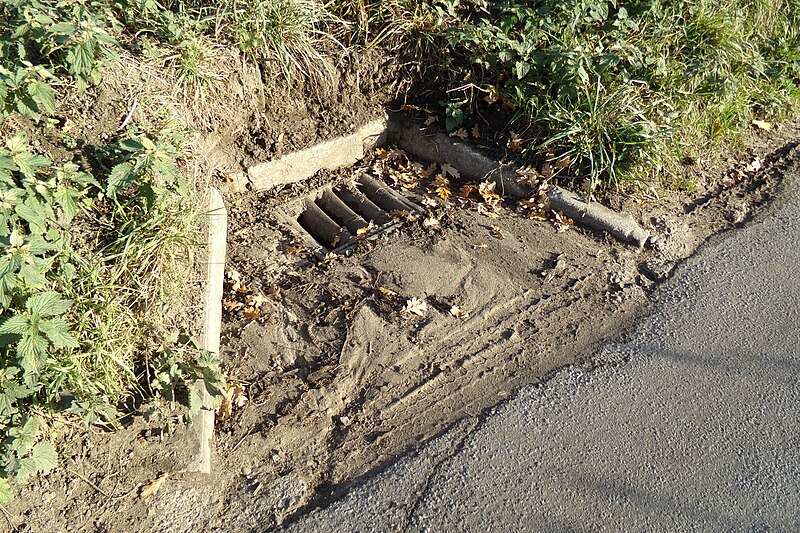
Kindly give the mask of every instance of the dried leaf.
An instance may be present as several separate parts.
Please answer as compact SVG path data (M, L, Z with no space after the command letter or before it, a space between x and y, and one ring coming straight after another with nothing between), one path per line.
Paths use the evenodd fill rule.
M145 501L149 498L156 494L159 490L168 476L168 473L165 472L149 484L141 488L139 496L142 501Z
M263 295L249 295L247 298L247 305L258 308L269 302L269 298Z
M436 171L437 165L436 163L430 163L424 170L420 171L420 174L423 179L427 179L431 177L434 173Z
M246 319L252 320L256 320L262 317L261 313L260 308L249 306L244 309L244 315Z
M541 176L542 176L544 180L548 180L554 176L556 172L552 164L548 160L542 164L539 172Z
M389 298L393 298L398 296L398 293L390 289L380 286L377 289L383 296Z
M484 203L477 204L477 212L482 215L496 219L501 217L494 207L488 205Z
M423 221L423 225L427 227L440 227L441 224L440 219L436 218L437 217L430 216Z
M745 167L745 172L755 172L763 168L761 159L757 157L754 160Z
M244 388L240 383L229 382L228 387L224 394L220 407L217 409L216 413L220 420L224 420L230 418L234 412L234 408L242 408L248 401Z
M752 124L758 128L758 129L769 132L773 127L774 126L770 123L762 120L757 119L752 121Z
M526 185L532 188L536 187L542 179L542 176L534 168L530 167L523 167L516 170L517 178L517 182L523 185Z
M442 173L446 176L450 175L449 176L457 180L460 176L460 172L458 170L448 163L441 164Z
M452 196L452 192L449 186L450 182L443 174L439 174L430 185L429 188L430 192L437 194L440 198L444 200L448 200Z
M493 199L499 199L500 197L495 191L497 183L490 180L482 182L479 186L479 192L484 200Z
M507 142L507 148L512 152L520 152L522 148L523 139L515 133L516 132L511 131L509 140Z
M469 314L464 312L459 306L453 306L450 310L450 314L455 317L460 319L465 320L469 317Z
M478 125L476 124L473 128L470 133L471 133L472 137L477 139L480 138L481 134L480 130Z
M299 255L304 249L304 247L295 245L291 245L286 247L286 253L289 255Z
M401 105L400 109L404 111L418 111L423 112L427 114L432 114L433 112L429 110L415 105L406 104L402 105Z
M501 103L504 110L511 112L515 111L517 106L507 95L501 93L500 97Z
M557 212L553 211L555 225L559 233L566 231L572 227L575 223L571 218L564 216Z
M463 185L459 191L459 196L464 197L462 198L467 198L472 195L479 193L479 188L474 185Z
M223 304L223 308L228 312L234 312L240 308L245 306L244 305L244 304L240 302L232 301L224 301Z
M452 137L456 137L464 140L468 139L469 136L465 128L460 128L450 133L451 138Z
M495 225L492 225L490 229L490 234L494 237L500 239L504 239L505 237L500 227Z
M361 227L363 228L358 228L356 232L356 237L361 238L366 236L370 231L369 227Z
M434 208L438 207L439 205L438 201L434 198L426 196L422 198L420 202L423 206L427 207Z
M414 315L422 317L427 313L428 307L427 303L424 299L422 300L415 297L410 298L412 299L407 300L406 305L401 312L406 315Z
M557 161L554 166L557 171L563 170L563 169L568 167L571 163L571 159L569 154L566 154L566 155Z
M430 115L424 122L424 126L429 126L435 123L439 120L438 116L432 115Z
M542 272L542 275L545 276L545 281L550 282L557 276L562 274L566 269L567 264L565 260L565 254L559 254L556 259L556 263L552 269L548 272Z

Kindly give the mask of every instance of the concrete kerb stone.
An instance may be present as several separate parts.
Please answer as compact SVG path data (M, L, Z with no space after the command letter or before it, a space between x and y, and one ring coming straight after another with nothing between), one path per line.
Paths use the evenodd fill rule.
M208 250L202 349L219 354L222 311L223 287L227 242L227 211L218 189L211 188L210 195L208 217ZM215 412L211 398L202 379L193 384L203 396L203 406L192 427L195 447L194 456L186 468L186 472L211 473L211 444L214 430Z
M332 170L353 165L376 147L385 143L387 136L387 117L367 123L352 134L335 138L304 150L288 154L278 159L258 164L249 168L246 174L240 174L233 177L234 181L227 187L230 192L243 192L249 188L256 191L265 191L280 185L290 184L309 178L321 169Z
M529 198L532 194L531 189L518 183L515 167L501 164L482 154L465 143L457 142L443 133L428 134L417 124L400 116L392 116L389 125L389 139L413 156L432 162L452 164L466 178L476 180L492 179L497 185L497 190L502 194L518 199ZM639 247L643 247L651 235L628 214L616 212L596 202L585 202L576 195L557 186L552 186L548 194L552 208L573 219L579 224L595 229L608 232L619 240L636 243Z

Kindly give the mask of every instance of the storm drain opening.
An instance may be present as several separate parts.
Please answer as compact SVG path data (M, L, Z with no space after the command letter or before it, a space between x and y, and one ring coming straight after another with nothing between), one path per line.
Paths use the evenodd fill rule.
M374 240L380 235L402 224L394 215L422 212L422 208L411 200L402 195L380 180L364 174L355 183L355 187L349 187L341 184L322 188L300 200L293 208L286 209L282 218L299 233L307 245L319 256L324 256L329 253L351 255L360 239Z

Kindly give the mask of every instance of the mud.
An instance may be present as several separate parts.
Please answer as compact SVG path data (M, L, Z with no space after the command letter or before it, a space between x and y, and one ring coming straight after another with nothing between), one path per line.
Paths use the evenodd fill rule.
M248 194L226 197L230 216L228 276L221 356L231 377L244 388L246 402L229 418L218 421L211 477L174 473L175 464L185 464L184 430L176 419L148 423L138 416L119 433L87 432L81 427L68 428L61 444L66 459L56 472L33 482L7 509L10 522L21 531L268 530L342 494L351 484L420 445L468 415L479 414L512 394L517 387L540 381L565 364L594 365L592 354L600 342L621 336L650 307L649 292L710 236L745 224L778 190L785 173L796 174L798 128L787 125L776 137L751 137L748 147L728 159L685 169L695 191L640 195L620 205L656 237L651 248L640 249L583 228L528 218L522 206L506 200L498 218L482 215L466 202L435 200L425 182L416 191L415 202L428 197L425 214L358 246L353 256L318 260L304 248L303 239L276 215L288 203L326 183L346 183L376 163L367 159L360 168L321 173L305 182L268 194ZM258 130L221 135L227 139L252 138L234 160L269 158L282 153L278 132L290 127L267 113ZM318 122L302 130L319 132L286 143L295 148L371 114L372 103L354 115L339 117L327 131ZM158 493L145 501L139 497L139 490L164 471L170 474ZM427 310L418 315L405 310L414 299L426 301ZM753 173L740 172L756 156L765 168ZM313 105L299 114L310 117L321 114Z

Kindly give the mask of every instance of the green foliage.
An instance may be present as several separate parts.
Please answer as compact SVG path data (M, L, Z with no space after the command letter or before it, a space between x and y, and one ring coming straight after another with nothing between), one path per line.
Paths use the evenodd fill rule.
M13 501L13 492L6 478L0 476L0 503L7 503Z
M116 39L110 35L108 28L118 24L101 2L74 2L62 0L11 0L0 7L8 34L0 40L0 56L4 65L16 62L45 65L58 75L63 71L76 80L79 91L83 91L89 83L99 83L105 60L114 57L113 48L118 46Z
M8 476L15 476L17 482L24 483L31 477L38 474L47 474L57 466L58 458L56 450L53 444L42 436L44 424L41 418L36 416L28 416L17 426L8 429L7 437L3 443L7 447L2 468Z
M0 119L15 111L22 115L38 120L43 112L48 113L55 113L55 91L47 82L55 78L48 69L38 65L34 65L26 61L22 61L19 66L12 65L6 66L0 63Z
M660 0L578 0L572 3L555 0L482 2L475 0L462 15L462 21L448 32L449 66L461 86L481 88L479 93L467 91L472 111L482 104L476 96L484 97L496 108L512 109L517 131L525 129L533 143L525 148L535 152L544 148L573 155L572 173L608 188L625 179L643 176L636 167L644 163L658 167L683 158L682 146L702 143L707 138L729 139L748 126L754 115L780 115L789 111L800 96L798 49L800 5L797 0L778 0L774 2L734 2L721 11L718 4L707 0L692 2L664 2Z
M63 73L74 79L81 93L90 83L98 83L106 60L114 56L113 49L119 44L108 32L108 26L116 24L99 1L86 3L50 0L9 0L0 4L0 120L13 111L38 120L42 113L55 113L56 93L51 84L58 82L58 77Z
M442 102L445 108L446 122L446 128L448 132L451 132L462 126L464 119L464 112L463 107L469 100L462 100L464 101Z
M0 244L6 249L0 260L0 393L0 432L5 436L0 444L0 470L22 482L32 475L51 471L57 461L55 451L50 441L40 440L41 418L30 414L69 392L58 360L80 348L81 342L70 313L72 302L52 288L58 285L59 272L71 266L64 258L70 245L64 234L79 210L92 205L90 190L97 182L72 164L53 166L50 160L32 152L24 133L16 133L0 151Z
M111 154L118 161L111 170L107 180L106 193L114 199L120 193L131 187L135 189L135 195L147 199L149 208L155 203L156 197L163 195L170 191L174 191L181 195L187 194L185 181L180 177L176 164L179 153L176 147L170 140L160 139L154 141L144 135L132 135L120 140L111 147Z
M249 57L267 66L276 64L287 81L298 72L317 81L324 81L331 77L333 67L321 49L330 45L341 46L334 34L336 29L344 28L344 22L331 11L327 3L316 0L223 0L219 2L204 0L159 3L154 0L129 0L121 11L129 25L135 27L146 21L161 39L178 46L180 50L180 65L184 76L197 71L193 64L209 47L198 46L202 35L222 38L235 45Z
M131 370L142 351L153 349L139 329L148 321L162 320L155 305L167 296L155 288L171 279L163 261L175 254L185 254L195 241L182 239L197 222L187 207L190 196L175 163L180 150L176 135L127 134L107 147L97 147L98 165L109 170L100 180L71 163L57 165L32 150L24 133L16 133L0 149L0 245L6 249L0 256L0 435L0 498L9 493L5 477L13 476L20 484L35 474L50 472L57 460L51 440L44 438L42 413L59 412L80 417L88 424L113 422L119 415L115 405L130 393L138 378ZM205 378L208 390L216 396L225 387L216 356L183 348L178 379ZM92 246L77 246L71 237L77 233ZM91 226L85 224L91 216L102 222Z
M185 268L197 243L197 204L177 166L184 149L185 131L140 132L132 128L106 146L87 146L85 150L93 170L68 162L59 165L32 149L24 132L11 134L0 149L0 246L6 250L0 256L0 503L12 499L11 478L20 484L57 466L57 454L53 443L58 434L44 422L63 416L78 417L88 424L114 424L121 401L136 393L140 377L134 371L144 354L155 352L168 327L162 318L168 302L183 290L191 270ZM103 69L119 45L113 35L121 29L113 14L119 5L96 0L10 0L0 4L0 122L13 112L37 120L44 114L57 112L59 88L73 82L81 94L89 85L99 83ZM179 354L177 384L203 377L211 395L218 398L225 385L216 356L186 346ZM168 28L181 47L187 45L184 61L188 71L203 61L200 49L186 44L205 28L176 16Z
M176 402L178 392L185 392L186 404L189 409L189 417L194 418L202 408L203 398L202 390L193 385L201 379L205 391L209 394L214 404L210 407L218 407L223 399L227 387L225 377L220 368L220 361L218 355L201 349L198 345L183 335L175 335L167 339L170 346L159 351L154 364L154 376L150 383L151 389L160 397L170 402Z

